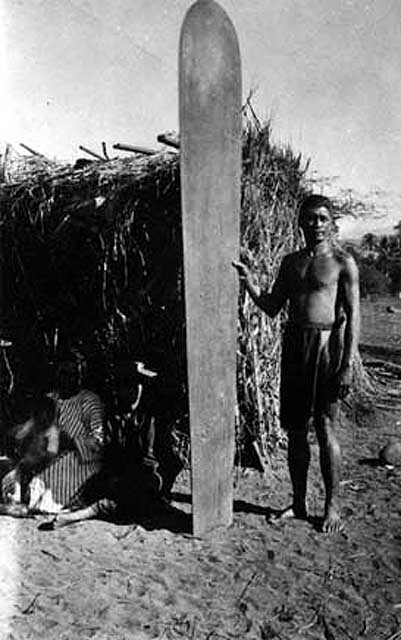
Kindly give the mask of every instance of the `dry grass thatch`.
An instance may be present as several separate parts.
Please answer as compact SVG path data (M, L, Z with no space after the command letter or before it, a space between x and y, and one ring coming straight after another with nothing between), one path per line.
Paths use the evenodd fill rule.
M162 371L159 401L169 420L185 433L187 409L179 170L179 153L163 152L154 156L133 155L127 158L93 163L81 170L40 164L40 168L0 187L0 216L5 275L10 288L5 293L15 344L12 365L16 388L49 384L49 365L65 346L79 344L87 357L93 384L109 404L112 400L113 367L120 358L141 358ZM244 124L241 239L243 258L260 273L263 284L269 285L275 276L283 255L297 246L298 238L295 211L304 194L303 179L305 167L289 148L281 149L272 145L270 125L263 126L254 118ZM241 292L239 308L238 374L239 419L238 444L251 436L264 446L269 435L271 443L278 434L278 388L281 318L269 322ZM105 197L104 203L96 209L94 198Z

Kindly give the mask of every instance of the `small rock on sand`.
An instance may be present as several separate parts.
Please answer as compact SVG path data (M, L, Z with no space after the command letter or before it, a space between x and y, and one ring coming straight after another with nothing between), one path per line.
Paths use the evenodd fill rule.
M379 452L379 460L381 464L386 465L393 465L391 466L401 465L401 441L391 441L386 444Z

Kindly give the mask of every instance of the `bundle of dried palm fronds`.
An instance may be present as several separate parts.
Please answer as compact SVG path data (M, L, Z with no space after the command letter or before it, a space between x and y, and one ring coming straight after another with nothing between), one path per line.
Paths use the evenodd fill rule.
M160 406L184 433L186 429L187 406L179 170L179 153L166 151L152 156L135 155L103 162L97 161L81 169L40 164L40 170L31 170L0 186L1 223L5 278L9 285L5 297L15 346L13 360L16 386L48 385L48 366L67 345L78 344L87 357L93 384L109 404L113 402L113 367L120 358L142 359L160 371ZM241 235L242 257L260 276L262 284L269 285L275 276L283 255L298 245L296 209L304 193L303 178L306 167L290 149L272 145L270 125L263 126L254 118L244 124ZM270 321L252 305L241 291L239 309L238 375L238 444L250 436L264 446L268 437L272 443L278 434L278 390L281 318Z

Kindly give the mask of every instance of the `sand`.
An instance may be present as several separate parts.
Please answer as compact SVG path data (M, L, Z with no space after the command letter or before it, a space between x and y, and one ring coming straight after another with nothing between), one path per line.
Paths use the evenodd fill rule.
M0 637L19 640L47 639L223 640L257 640L348 639L387 640L401 638L401 470L376 467L374 459L390 435L399 435L401 412L392 412L373 414L357 427L352 415L342 421L340 438L344 454L342 496L346 527L344 534L326 535L319 532L317 522L294 521L272 525L265 519L269 509L288 505L290 493L284 450L275 455L264 478L257 472L236 475L234 524L229 528L216 530L202 540L190 535L189 472L183 472L175 487L175 504L181 515L147 523L122 525L93 521L52 532L38 531L37 524L44 519L0 519L1 552L0 557L1 581ZM313 444L309 507L313 516L321 516L323 493L317 463L317 446Z

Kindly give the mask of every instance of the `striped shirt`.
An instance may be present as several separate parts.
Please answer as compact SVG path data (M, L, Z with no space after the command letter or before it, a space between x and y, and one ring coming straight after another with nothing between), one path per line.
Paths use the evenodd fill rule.
M83 390L74 396L64 400L55 396L53 396L57 404L57 417L58 425L62 433L63 433L74 442L83 461L88 461L100 453L104 442L103 421L103 408L99 397L93 392L87 390Z
M65 399L58 398L57 395L52 395L57 404L57 418L62 444L64 435L71 446L62 446L59 455L36 477L43 481L46 488L50 490L54 502L66 506L70 506L78 502L84 486L99 471L104 440L103 429L103 408L99 397L94 392L83 390L73 397Z

